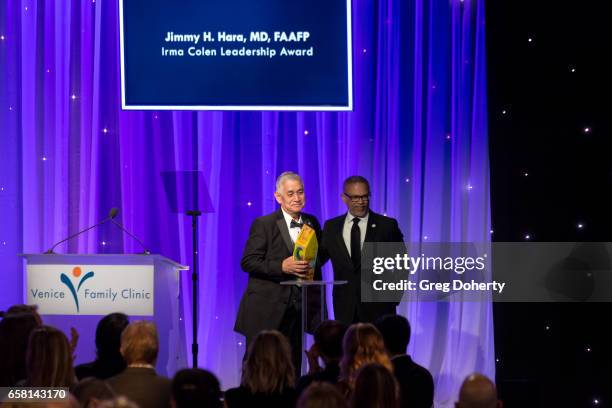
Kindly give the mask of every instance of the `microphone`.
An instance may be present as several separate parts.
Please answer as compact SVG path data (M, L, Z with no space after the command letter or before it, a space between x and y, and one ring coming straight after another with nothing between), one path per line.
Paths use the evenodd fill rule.
M111 222L132 238L137 241L144 250L143 254L146 255L150 255L151 253L146 247L141 240L129 231L121 224L119 222L115 221L113 216L113 218L111 218ZM115 212L114 215L116 216L117 212L117 208L114 208Z
M101 225L110 220L113 220L116 216L118 212L118 208L112 208L109 213L108 216L99 222L76 233L58 242L45 252L45 254L55 254L54 249L59 245L83 233Z

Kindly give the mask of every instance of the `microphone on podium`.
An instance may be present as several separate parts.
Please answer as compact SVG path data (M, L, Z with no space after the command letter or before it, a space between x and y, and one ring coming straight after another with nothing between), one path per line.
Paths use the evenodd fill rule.
M137 237L129 231L121 224L113 219L111 219L111 222L120 229L139 243L142 248L144 249L143 254L145 255L149 255L151 254L150 250L148 250L142 241Z
M150 255L151 253L145 246L141 240L129 231L121 224L115 220L118 213L118 208L114 207L109 211L108 216L99 222L76 233L60 241L53 245L50 249L45 252L45 254L55 254L54 250L58 245L71 239L85 232L101 225L106 222L110 221L116 226L139 243L144 250L143 254Z
M78 232L63 239L55 244L49 249L44 254L55 254L54 249L59 245L83 233L101 225L110 220L112 220L117 216L118 212L118 208L112 208L109 212L108 216L102 220L97 223Z

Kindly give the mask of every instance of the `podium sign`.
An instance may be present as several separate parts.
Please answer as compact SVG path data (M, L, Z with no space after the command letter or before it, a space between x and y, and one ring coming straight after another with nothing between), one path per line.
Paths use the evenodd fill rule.
M116 312L121 312L134 316L154 316L154 265L94 265L64 264L28 264L26 268L27 280L26 286L27 292L27 304L37 304L41 315L104 315Z
M129 316L131 321L140 320L154 321L158 330L160 345L156 369L161 374L171 376L179 369L187 365L187 354L180 302L180 284L179 271L189 268L160 255L128 254L25 254L25 282L24 302L37 306L44 322L69 334L72 327L76 328L79 334L75 365L93 360L96 356L94 350L96 327L102 316L112 313L121 312Z

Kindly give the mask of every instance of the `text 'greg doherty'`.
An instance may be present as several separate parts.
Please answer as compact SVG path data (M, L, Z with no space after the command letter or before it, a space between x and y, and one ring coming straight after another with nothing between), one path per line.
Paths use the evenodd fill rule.
M427 280L423 280L418 282L411 282L407 280L403 280L399 282L385 282L381 280L375 280L372 285L375 291L406 291L439 292L448 293L452 291L492 291L501 294L506 286L506 282L499 282L495 281L487 282L479 282L472 280L469 282L464 282L460 280L454 280L451 282L432 282Z
M405 253L403 254L397 254L393 257L377 257L373 258L373 273L378 275L386 271L406 271L413 275L419 270L454 271L457 274L462 274L467 271L484 271L487 254L479 257L454 257L426 256L423 254L417 257L412 257Z

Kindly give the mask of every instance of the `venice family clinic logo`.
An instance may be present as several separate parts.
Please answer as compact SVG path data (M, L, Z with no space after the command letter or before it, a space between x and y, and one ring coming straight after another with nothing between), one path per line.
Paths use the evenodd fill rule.
M82 271L80 267L77 266L72 269L71 275L78 280L78 284L76 290L72 279L67 275L65 273L61 273L60 277L60 281L67 286L71 293L75 302L77 312L79 312L79 306L78 293L83 283L94 276L94 272L92 271L87 272L84 276L81 277Z

